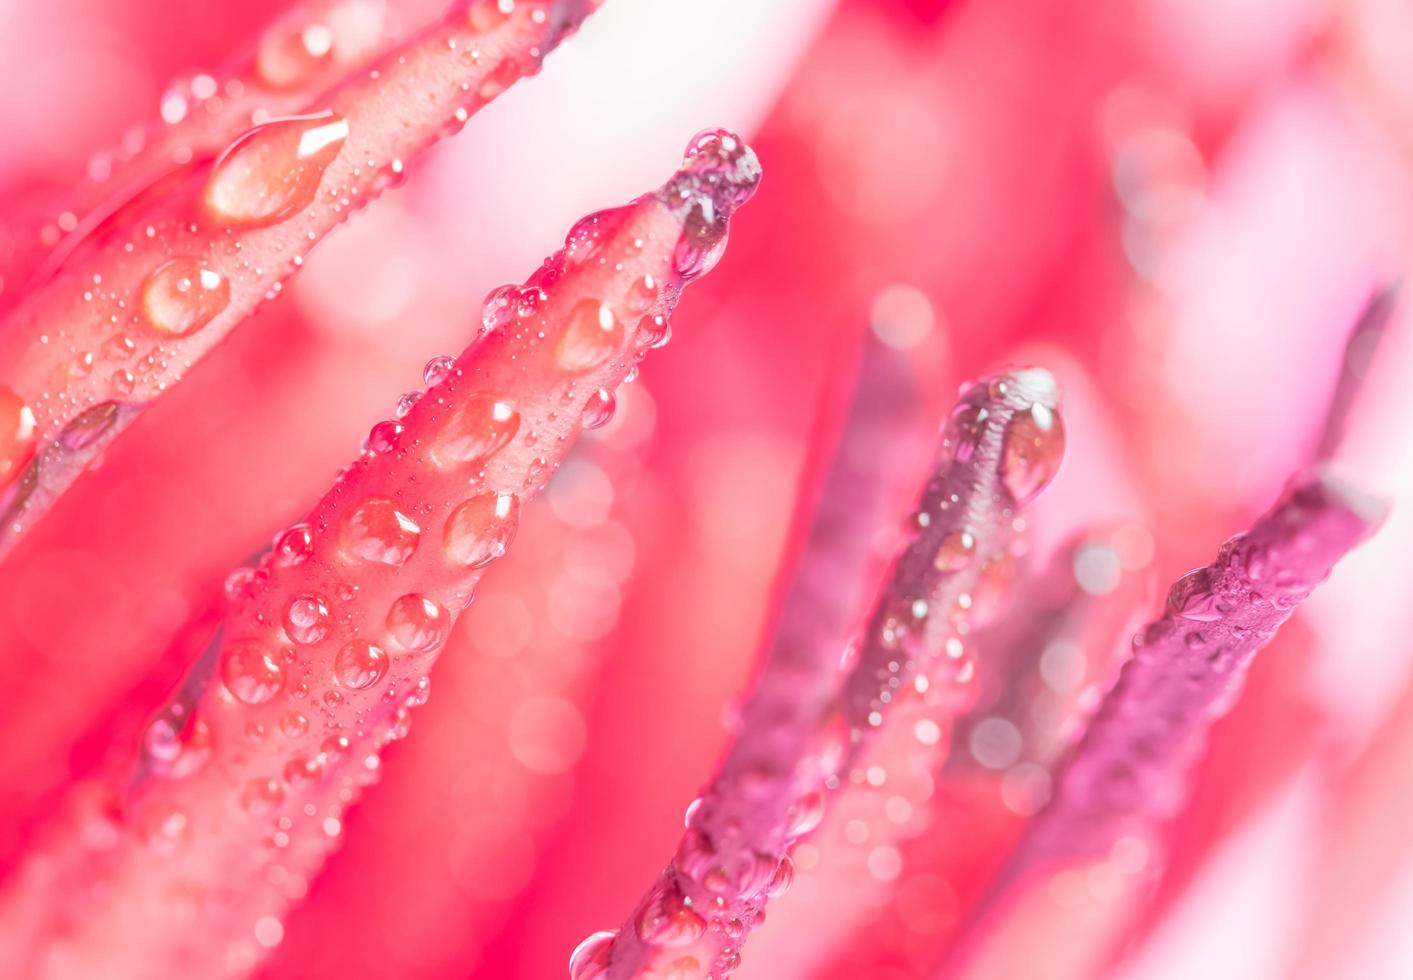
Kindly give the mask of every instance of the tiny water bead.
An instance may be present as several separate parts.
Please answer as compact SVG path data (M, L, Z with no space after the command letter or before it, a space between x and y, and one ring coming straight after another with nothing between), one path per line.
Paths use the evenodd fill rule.
M472 30L478 33L485 33L493 30L504 24L515 10L516 6L515 0L473 0L467 12L468 23Z
M222 663L221 674L225 686L237 700L254 705L269 702L282 690L285 682L285 674L278 652L256 640L239 640L232 643L226 652Z
M386 617L386 627L390 638L397 647L408 653L428 653L437 650L445 641L450 629L450 618L445 609L432 599L416 593L404 595L394 601Z
M581 417L581 423L585 429L597 429L607 424L613 417L616 406L616 400L614 394L608 389L601 388L587 401Z
M345 518L339 535L343 551L350 556L367 562L397 567L406 563L416 549L420 539L420 527L397 507L395 502L386 498L369 498L357 506Z
M1038 402L1011 418L1005 433L1000 471L1002 480L1017 505L1028 503L1047 485L1057 472L1064 454L1065 438L1063 425L1060 415L1044 404Z
M231 145L215 164L203 196L203 207L211 219L225 226L258 227L282 221L310 205L315 199L324 172L338 155L350 131L346 120L333 112L277 120L255 127Z
M36 418L30 406L10 388L0 386L0 487L4 487L13 482L29 463L37 450Z
M335 677L341 686L350 690L361 690L372 686L385 676L388 666L388 657L382 649L365 640L355 639L345 644L336 656L334 665Z
M201 259L191 256L178 256L161 264L148 275L142 286L141 300L144 319L153 330L167 336L180 337L190 335L208 324L229 306L231 292L230 283L224 275L205 266Z
M617 353L622 344L623 332L618 320L608 306L595 299L586 299L579 302L571 311L555 353L556 364L563 370L576 373L586 371L603 364Z
M972 533L964 529L959 529L950 532L944 536L938 547L934 560L935 567L940 571L948 572L960 570L967 567L974 559L976 550L976 539Z
M504 554L518 527L519 499L512 494L487 494L476 495L460 504L448 518L443 535L443 550L448 561L469 568L483 567Z
M433 460L443 467L474 464L484 460L508 444L520 429L520 414L507 402L486 394L477 394L468 398L450 414L437 436L432 452Z
M303 594L293 598L285 608L283 621L286 633L294 642L304 645L318 644L328 634L330 614L326 601L320 596L312 594Z

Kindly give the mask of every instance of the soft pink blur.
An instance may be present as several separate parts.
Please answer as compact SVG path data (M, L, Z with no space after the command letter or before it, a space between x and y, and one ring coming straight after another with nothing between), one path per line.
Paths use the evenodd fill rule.
M1 864L11 862L64 780L120 753L195 651L229 572L310 505L431 356L463 347L486 291L529 272L579 214L627 199L662 179L693 132L711 124L737 128L758 150L767 175L721 266L686 299L669 344L532 507L510 557L489 575L445 655L409 740L388 752L384 782L349 817L346 844L287 925L264 977L554 978L581 937L619 924L676 846L683 812L711 771L752 668L819 406L849 384L856 338L868 329L899 351L919 381L930 424L962 380L1013 360L1047 364L1065 390L1070 459L1032 517L1032 574L1088 529L1135 526L1150 555L1105 634L1113 644L1137 597L1202 561L1268 503L1313 449L1353 322L1372 292L1402 275L1413 243L1413 16L1398 0L1136 0L840 0L611 0L536 79L508 95L314 255L289 289L151 410L0 569ZM1413 437L1405 394L1413 375L1413 315L1400 308L1371 365L1339 460L1394 505L1390 520L1258 661L1241 704L1217 728L1188 809L1171 830L1172 864L1129 949L1106 949L1106 970L1123 980L1385 978L1413 973L1413 872L1405 816L1413 804L1413 684L1405 562L1413 545ZM89 156L153 113L168 79L220 63L252 40L283 5L0 0L0 263L35 213L56 221ZM964 740L922 801L935 811L894 842L825 838L796 860L799 878L746 949L742 979L923 977L1020 825L1001 771L969 763ZM413 24L437 5L389 0Z

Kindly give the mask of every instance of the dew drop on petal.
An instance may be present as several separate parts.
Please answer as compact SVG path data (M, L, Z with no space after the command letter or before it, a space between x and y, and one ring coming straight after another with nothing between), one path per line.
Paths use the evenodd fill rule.
M615 396L609 389L601 388L587 401L581 417L581 423L584 428L590 430L599 428L605 425L612 419L616 406Z
M608 306L594 299L584 299L572 309L555 353L556 364L563 370L576 373L589 370L606 362L620 349L623 334L620 324Z
M1021 506L1034 498L1052 479L1060 466L1065 444L1064 428L1059 414L1038 401L1028 409L1016 413L1006 428L1000 472L1002 480L1015 502Z
M141 293L142 311L146 323L156 332L168 336L178 337L190 335L208 324L228 306L231 293L230 283L223 274L205 267L200 259L192 256L178 256L159 265L144 280Z
M1195 622L1210 622L1220 619L1222 615L1212 590L1211 574L1207 568L1199 568L1188 573L1173 584L1167 598L1168 611L1173 615Z
M270 701L282 690L285 682L284 669L276 652L258 641L250 640L240 640L232 643L227 650L222 663L221 674L225 686L236 699L248 704L260 704Z
M412 519L398 509L395 502L386 498L369 498L353 509L344 519L340 535L341 547L349 556L369 562L397 567L403 565L413 554L420 539L420 528Z
M318 644L328 634L330 614L327 604L323 597L313 594L301 594L292 599L286 607L283 616L284 627L288 636L297 643L304 645Z
M441 383L451 376L455 366L455 359L447 354L431 358L425 365L423 372L424 383L430 388Z
M6 387L0 387L0 487L8 486L28 464L37 450L36 418L30 406L12 390Z
M480 394L470 397L452 412L436 438L432 453L435 462L444 467L459 464L472 464L484 460L508 444L520 428L520 414L509 404L490 395Z
M490 292L484 302L482 310L482 325L484 333L491 333L501 330L514 319L519 305L520 291L515 285L503 285Z
M450 562L470 568L482 567L504 554L518 527L519 498L510 494L493 494L487 493L470 498L458 506L448 518L444 532L444 554Z
M642 346L653 349L659 349L665 346L671 340L671 328L668 319L660 314L643 318L639 323L636 335L636 342Z
M365 640L355 639L345 644L336 655L334 669L336 678L340 685L351 690L361 690L373 686L386 675L389 660L382 649Z
M324 172L338 155L349 133L348 121L331 111L318 114L277 120L255 127L232 144L215 164L203 195L203 205L208 217L222 225L252 227L274 224L293 215L314 202Z
M976 541L974 536L969 530L957 529L946 534L939 544L934 560L934 565L938 571L951 572L965 568L975 559Z
M281 780L270 778L257 778L249 781L241 791L241 806L252 815L259 815L270 812L284 800L285 788Z
M823 820L825 809L825 797L823 791L817 790L805 794L790 807L790 820L787 830L787 837L794 838L807 834L819 826Z
M427 653L437 650L445 641L450 628L450 617L438 603L423 595L413 593L402 596L394 601L386 617L386 626L390 638L402 651L413 653Z
M486 33L499 27L506 22L515 7L515 0L474 0L467 11L468 23L471 29L478 33Z
M633 926L639 938L644 942L654 946L671 947L690 945L702 937L706 929L706 922L686 901L679 888L674 883L657 887L636 918Z
M608 956L617 933L613 931L598 931L586 937L571 953L568 966L569 980L598 980L606 974L608 963Z
M293 526L281 534L276 540L273 547L274 562L281 567L293 567L301 564L312 555L314 548L313 529L307 524L302 523Z

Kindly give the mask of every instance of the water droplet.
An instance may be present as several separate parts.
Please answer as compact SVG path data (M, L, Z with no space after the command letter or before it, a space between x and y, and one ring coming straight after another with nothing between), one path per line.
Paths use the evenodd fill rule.
M632 212L631 208L620 207L601 211L582 218L571 230L565 239L565 256L567 261L577 264L584 264L594 257L608 240L618 233Z
M617 932L611 931L598 931L586 937L571 953L568 966L569 980L600 980L606 973L608 965L608 957Z
M280 723L281 731L290 738L297 738L306 734L309 729L309 722L306 716L296 710L291 710L282 715Z
M512 494L488 494L475 496L460 504L448 518L444 533L444 552L448 561L471 568L482 567L504 554L516 531L518 523L519 499Z
M340 537L342 548L346 554L364 561L397 567L403 565L413 554L420 539L420 528L412 519L398 509L395 502L386 498L371 498L356 506L344 519Z
M653 349L660 349L666 346L671 338L671 328L670 323L666 317L661 314L642 318L637 329L636 340L641 346Z
M281 567L294 567L303 563L312 555L314 548L313 529L307 524L302 523L293 526L281 534L276 540L273 546L273 561Z
M964 529L956 529L945 535L939 545L934 561L935 569L945 572L957 571L967 567L975 557L976 541L971 532Z
M104 402L89 409L77 416L66 425L59 437L60 443L69 450L78 451L93 445L110 429L119 416L120 406L114 402Z
M178 337L190 335L205 326L228 306L231 292L229 280L218 272L204 267L202 260L192 256L178 256L165 262L152 271L143 282L141 297L143 314L147 323L158 333Z
M673 947L690 945L702 937L706 928L706 921L686 903L685 897L675 883L658 885L634 921L635 931L643 942L656 946Z
M303 594L292 599L285 609L283 618L285 630L291 639L300 644L309 645L320 643L328 633L330 616L327 604L323 597L315 594Z
M477 394L470 397L450 414L437 439L433 451L433 460L444 467L456 464L473 464L484 460L508 444L520 428L520 415L507 403L487 394Z
M194 718L188 719L186 710L180 705L169 706L150 723L144 735L143 745L148 764L153 771L165 776L183 777L198 771L209 756L211 749L211 737L209 727L202 720Z
M401 650L413 653L427 653L437 650L445 641L450 628L450 621L447 613L439 604L427 597L414 593L405 595L394 601L386 617L386 626L390 637Z
M622 330L617 319L607 305L593 299L584 299L572 309L555 353L556 364L562 369L571 372L587 371L604 363L619 350L622 340Z
M37 448L36 419L29 405L11 389L0 386L0 487L6 487L17 478L34 456Z
M604 388L600 388L587 402L581 417L581 423L585 429L596 429L605 425L612 419L616 405L615 397L612 392Z
M264 226L284 220L314 202L324 171L337 157L350 131L347 121L336 114L329 112L277 120L255 127L232 144L215 164L203 196L204 209L213 220L228 226Z
M522 319L530 319L537 315L541 308L547 301L548 297L543 288L528 285L517 294L516 316Z
M771 897L776 897L786 892L794 880L795 874L794 863L790 856L784 856L766 887L767 894Z
M299 786L307 784L317 778L322 768L317 760L301 756L297 756L289 761L284 770L285 781L292 786Z
M394 414L398 420L405 419L415 406L419 402L423 396L423 391L409 391L400 396L396 406Z
M135 387L135 380L133 374L129 371L121 369L114 372L109 380L113 392L120 396L131 395Z
M226 687L236 699L248 704L260 704L270 701L281 691L285 682L284 670L277 652L254 640L239 640L232 643L227 650L221 668L222 678Z
M1209 569L1199 568L1188 573L1174 583L1168 594L1167 603L1169 611L1173 615L1196 622L1211 622L1221 618L1222 613L1218 607Z
M252 815L261 815L269 812L280 804L284 799L285 789L283 782L273 778L257 778L248 782L242 791L240 800L243 808Z
M650 274L646 274L635 281L630 288L626 297L626 305L629 311L636 315L646 314L658 300L659 292L659 282Z
M804 795L791 806L787 837L797 838L809 833L820 825L824 817L826 800L823 790L815 790Z
M484 302L482 310L482 325L485 333L491 333L501 330L514 319L519 305L520 291L515 285L503 285L490 292Z
M497 28L506 22L515 7L515 0L473 0L467 14L469 24L472 30L478 33L485 33Z
M361 690L372 686L385 676L389 661L383 650L373 644L361 639L355 639L344 645L335 658L335 675L340 685L351 690Z
M1065 444L1064 428L1060 416L1042 403L1036 402L1028 410L1017 412L1008 425L1005 433L1000 471L1002 480L1015 502L1021 506L1034 498L1052 479L1060 466Z
M256 57L256 74L260 81L269 88L283 90L296 88L308 82L330 61L334 45L334 34L328 27L319 23L311 23L294 30L281 29L268 33L262 40Z
M452 375L455 368L455 358L448 355L442 355L429 359L424 367L423 375L424 383L429 387L440 384Z

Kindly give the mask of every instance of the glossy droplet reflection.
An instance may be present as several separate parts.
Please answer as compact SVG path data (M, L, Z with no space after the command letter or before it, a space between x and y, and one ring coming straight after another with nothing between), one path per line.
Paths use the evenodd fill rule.
M248 704L260 704L270 701L283 689L285 676L278 653L273 649L255 640L239 640L229 645L222 662L221 675L225 686L236 699Z
M312 23L293 30L277 30L266 35L259 47L256 60L256 73L261 82L271 89L291 89L307 83L324 66L330 62L334 47L334 34L328 27L320 23Z
M623 331L612 310L598 300L587 299L579 302L571 311L555 353L556 364L563 370L576 373L589 370L606 362L618 351L622 343Z
M1063 456L1065 441L1063 424L1059 414L1038 401L1027 410L1017 412L1008 425L1005 433L1000 473L1005 486L1018 505L1028 503L1048 484L1058 470Z
M357 506L345 517L340 534L341 546L348 556L368 562L396 567L403 565L413 554L420 539L420 527L409 517L400 511L394 501L386 498L370 498Z
M471 568L482 567L504 554L518 527L519 501L516 496L507 494L482 494L463 502L449 516L444 532L444 553L449 562Z
M297 643L305 645L318 644L328 634L330 613L325 600L321 596L310 594L295 596L286 607L283 618L285 630L288 636Z
M437 437L433 452L433 460L444 467L459 464L473 464L483 460L507 445L520 428L520 415L508 403L486 394L478 394L470 397L452 412Z
M388 666L388 658L382 649L364 640L356 639L344 645L335 658L335 676L340 685L351 690L361 690L372 686L385 676Z
M252 129L233 144L216 163L203 194L203 205L208 216L222 225L254 227L276 223L295 214L313 202L324 172L338 155L350 131L346 120L332 112L277 120Z
M413 593L405 595L394 601L387 615L386 624L389 637L396 647L403 651L411 653L426 653L435 651L444 643L450 628L450 616L438 603L423 595Z
M180 337L196 332L225 310L230 300L230 284L225 276L204 266L201 260L192 256L178 256L160 265L147 276L142 287L142 309L144 318L151 328L161 334Z
M616 933L612 931L600 931L587 936L571 953L568 965L569 980L597 980L606 973L609 955Z
M607 389L601 388L587 401L581 417L581 422L584 428L590 430L599 428L607 424L613 417L616 406L616 400L613 392Z
M8 387L0 387L0 488L12 483L33 457L37 449L36 419L30 407L21 397Z
M635 920L634 927L640 939L651 945L672 947L689 945L699 939L706 931L706 921L688 905L681 891L673 884L658 887L646 903Z

